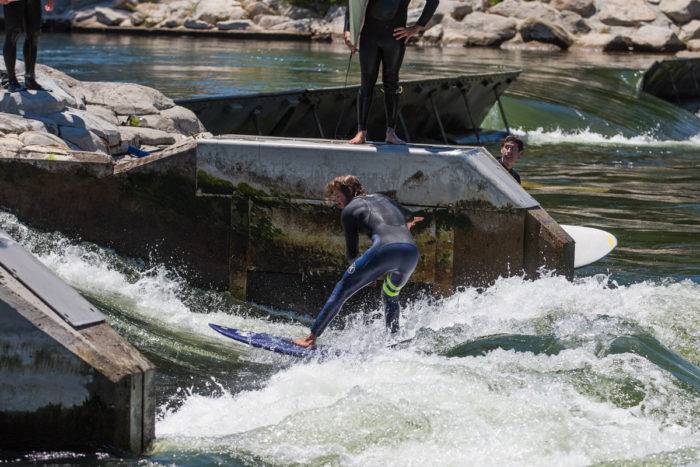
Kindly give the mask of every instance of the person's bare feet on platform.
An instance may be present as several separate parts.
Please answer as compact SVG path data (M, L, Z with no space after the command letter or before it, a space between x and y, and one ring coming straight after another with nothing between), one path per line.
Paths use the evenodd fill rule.
M347 142L350 144L364 144L366 141L366 131L364 130L358 130L357 134L350 140Z
M316 336L313 334L309 334L307 337L303 338L292 339L292 343L299 346L306 348L314 348L315 346L316 340Z
M406 144L406 142L399 138L396 134L394 129L387 129L385 141L389 144L393 144L400 145Z

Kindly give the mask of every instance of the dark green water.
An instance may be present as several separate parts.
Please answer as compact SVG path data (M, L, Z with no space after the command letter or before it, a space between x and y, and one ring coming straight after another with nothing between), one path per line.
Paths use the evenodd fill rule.
M609 257L578 272L574 283L548 274L536 281L504 278L483 292L467 289L441 300L421 299L404 309L402 335L412 342L386 350L381 318L370 318L375 310L360 310L324 337L349 353L335 360L299 362L230 345L207 328L208 322L283 335L303 335L304 327L292 321L266 319L255 308L215 292L194 289L166 267L147 268L137 259L121 258L104 249L31 230L10 215L0 215L0 223L56 271L108 313L111 323L160 367L158 438L146 462L201 465L222 464L407 465L523 464L574 465L605 464L690 464L700 462L700 136L700 119L663 101L636 95L635 87L642 71L658 56L571 54L550 55L466 49L409 49L403 74L405 78L481 71L504 65L525 70L503 99L511 127L527 141L527 154L518 167L526 188L561 223L600 227L618 236L619 246ZM322 44L276 44L190 39L47 35L43 37L39 60L81 79L137 82L156 87L171 97L218 95L343 84L347 56L343 49ZM494 111L484 125L495 129L503 125ZM356 64L350 74L351 83L358 80Z

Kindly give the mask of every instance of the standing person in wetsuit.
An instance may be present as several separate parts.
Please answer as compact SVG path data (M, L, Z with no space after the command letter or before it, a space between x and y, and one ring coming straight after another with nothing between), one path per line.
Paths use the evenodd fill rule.
M501 142L500 157L497 159L501 164L519 184L521 183L520 174L512 168L524 153L524 144L522 140L513 135L509 135Z
M349 142L353 144L363 144L367 137L367 122L374 88L378 75L380 63L382 64L382 75L386 114L386 142L392 144L406 144L396 134L395 129L398 111L399 90L399 72L404 54L406 42L413 36L423 31L437 8L439 0L427 0L420 17L414 26L406 26L409 0L368 0L364 21L359 40L359 50L361 73L361 84L357 99L358 132ZM350 38L349 7L345 17L344 41L351 50L355 50Z
M36 80L35 71L38 49L38 42L42 19L42 0L0 0L0 4L4 5L5 37L3 52L4 61L8 76L8 83L7 88L10 93L25 90L20 84L17 78L15 69L17 52L17 44L20 34L25 31L23 54L25 66L25 83L26 89L35 90L44 90ZM48 12L53 11L54 0L48 0L44 8Z
M382 296L384 301L386 327L393 333L398 332L400 307L398 297L401 289L407 283L419 260L419 253L409 229L416 223L422 221L422 217L414 217L389 198L380 194L367 195L357 177L350 175L336 177L325 186L327 198L334 199L342 209L341 218L346 241L346 255L351 264L335 287L331 295L319 313L307 337L292 340L294 343L303 347L313 347L317 339L340 310L343 304L353 295L361 289L386 274L382 289ZM372 246L357 259L360 232L365 233L372 239Z

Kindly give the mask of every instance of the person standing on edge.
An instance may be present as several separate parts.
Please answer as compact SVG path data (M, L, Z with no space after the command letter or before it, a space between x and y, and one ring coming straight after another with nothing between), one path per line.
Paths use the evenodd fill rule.
M335 177L325 186L326 196L330 199L334 199L342 209L341 217L346 243L346 256L352 263L343 275L317 317L308 336L291 340L294 344L307 348L315 346L316 340L330 323L347 300L361 289L386 274L382 289L386 326L392 334L398 331L400 308L398 297L400 291L410 278L419 260L419 252L409 230L418 222L422 221L423 217L415 217L391 199L381 194L373 194L367 195L359 180L353 175ZM360 232L367 233L372 240L372 246L357 259L359 236Z
M7 88L9 92L17 92L25 90L20 84L17 78L15 69L17 52L17 43L20 35L24 30L25 38L23 52L25 67L25 83L26 89L34 90L43 90L42 86L36 81L35 71L38 49L38 41L41 29L42 15L42 9L41 0L0 0L0 4L4 5L4 15L6 36L3 51L4 61L8 76L8 84ZM44 8L47 13L53 10L54 0L48 0Z
M357 99L358 133L349 141L352 145L366 143L367 133L367 123L374 87L377 80L380 63L382 64L382 78L383 82L386 114L386 142L392 144L406 144L396 134L395 129L398 111L399 90L399 72L402 62L407 41L413 36L423 31L437 8L439 0L427 0L420 17L414 26L406 26L409 0L368 0L364 21L359 40L359 50L361 73L361 84ZM350 33L349 7L345 17L344 41L351 50L355 50Z
M500 157L497 159L501 164L520 185L521 181L519 174L513 168L516 163L524 153L524 144L522 140L513 135L509 135L501 142Z

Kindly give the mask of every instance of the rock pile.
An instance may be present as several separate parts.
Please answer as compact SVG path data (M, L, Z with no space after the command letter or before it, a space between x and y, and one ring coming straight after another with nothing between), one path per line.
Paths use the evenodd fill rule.
M85 151L102 153L113 156L125 155L129 146L150 150L168 146L205 131L201 123L191 111L179 106L157 90L136 84L96 82L81 82L59 71L43 65L37 65L37 80L47 91L27 91L10 93L0 88L0 151L6 156L20 153L26 146L32 146L36 152L64 153L68 151ZM19 61L18 71L21 79L23 66ZM4 67L0 64L0 71L4 72Z
M491 0L441 0L435 16L420 41L423 45L466 46L484 46L510 48L541 48L559 50L574 47L592 48L613 51L672 52L685 49L700 50L700 0L503 0L493 5ZM148 0L114 0L111 4L68 12L69 21L76 27L111 26L153 28L264 32L302 32L318 37L342 35L344 6L333 6L323 15L311 9L292 6L281 0ZM409 23L420 15L424 0L412 0L409 12Z

